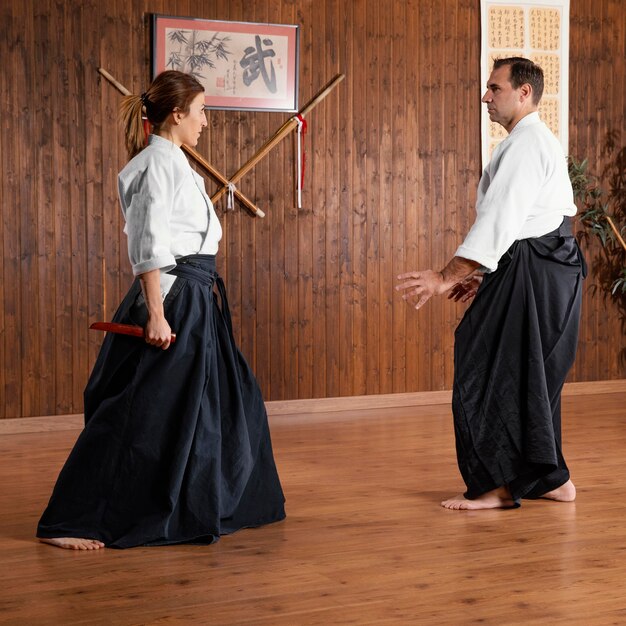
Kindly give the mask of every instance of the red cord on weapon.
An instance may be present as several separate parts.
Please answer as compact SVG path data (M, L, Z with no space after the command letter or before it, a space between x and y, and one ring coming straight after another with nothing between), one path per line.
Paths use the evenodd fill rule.
M301 208L301 195L304 184L304 180L306 161L305 143L304 139L307 131L307 122L301 114L297 114L296 117L298 121L297 135L298 141L298 179L297 184L298 208Z

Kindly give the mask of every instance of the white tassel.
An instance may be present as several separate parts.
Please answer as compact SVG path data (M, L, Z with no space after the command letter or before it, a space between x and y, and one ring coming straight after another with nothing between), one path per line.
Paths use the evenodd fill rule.
M227 206L227 210L233 210L234 208L234 195L236 188L235 184L229 181L228 185Z

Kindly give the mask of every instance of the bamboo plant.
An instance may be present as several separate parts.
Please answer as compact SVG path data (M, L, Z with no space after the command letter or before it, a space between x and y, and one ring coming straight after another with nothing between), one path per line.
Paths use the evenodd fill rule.
M581 211L578 219L587 232L600 240L604 253L605 269L608 273L606 285L612 296L622 299L626 296L626 171L626 146L618 152L616 159L612 160L603 172L603 179L607 180L609 185L608 191L600 185L598 178L588 173L588 159L579 161L572 157L568 159L569 176L574 190L574 194Z

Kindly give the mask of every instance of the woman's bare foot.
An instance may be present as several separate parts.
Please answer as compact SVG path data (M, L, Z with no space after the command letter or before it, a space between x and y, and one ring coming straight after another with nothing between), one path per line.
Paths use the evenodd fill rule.
M61 548L73 550L97 550L106 546L104 543L100 541L92 539L64 537L62 538L40 538L39 541Z
M576 489L572 481L568 479L568 481L556 489L548 492L542 495L541 498L564 502L571 502L575 500L576 496Z
M475 510L501 508L512 508L519 505L511 498L510 493L506 487L501 487L484 494L474 499L467 499L461 494L452 498L442 501L441 506L448 509L459 510Z

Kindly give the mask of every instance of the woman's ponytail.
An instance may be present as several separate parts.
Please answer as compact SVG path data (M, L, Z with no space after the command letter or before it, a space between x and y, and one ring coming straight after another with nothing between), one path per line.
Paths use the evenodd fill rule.
M140 152L146 146L146 140L143 121L143 112L145 96L130 95L124 97L120 109L120 116L124 130L125 144L130 159Z

